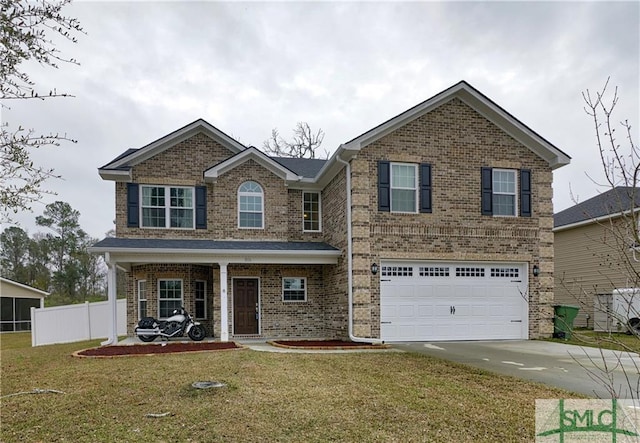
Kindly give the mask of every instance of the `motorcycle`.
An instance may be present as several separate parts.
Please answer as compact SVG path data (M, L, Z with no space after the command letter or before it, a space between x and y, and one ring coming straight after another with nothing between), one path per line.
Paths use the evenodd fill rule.
M135 329L135 333L142 342L151 342L158 337L167 339L173 337L181 337L186 333L192 341L202 341L206 335L206 329L199 323L194 321L190 314L182 307L179 309L174 310L172 316L163 321L157 320L152 317L145 317L141 319Z

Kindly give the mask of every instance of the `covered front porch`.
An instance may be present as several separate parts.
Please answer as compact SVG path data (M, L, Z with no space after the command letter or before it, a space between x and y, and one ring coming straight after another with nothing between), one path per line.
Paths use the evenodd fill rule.
M341 251L325 243L315 242L225 241L107 238L93 246L92 252L104 254L108 267L108 291L110 303L115 313L117 269L125 270L127 277L127 301L128 333L132 334L138 319L143 316L163 317L175 307L181 305L206 327L209 335L221 341L228 341L232 338L303 338L336 337L347 335L347 290L339 283ZM114 332L104 344L114 344L117 340ZM112 330L116 331L114 314L112 318Z

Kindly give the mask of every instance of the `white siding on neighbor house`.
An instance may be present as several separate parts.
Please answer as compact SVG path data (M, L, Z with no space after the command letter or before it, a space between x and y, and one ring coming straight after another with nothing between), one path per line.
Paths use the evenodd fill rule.
M60 343L65 343L102 338L107 338L109 334L110 307L108 301L61 306L38 309L31 308L32 334L32 346ZM119 299L117 303L117 335L126 335L126 299Z

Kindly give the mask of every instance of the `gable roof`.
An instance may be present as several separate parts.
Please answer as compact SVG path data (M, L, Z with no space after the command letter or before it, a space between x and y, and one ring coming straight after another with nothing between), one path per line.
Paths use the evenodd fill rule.
M539 156L546 160L553 169L566 165L570 162L570 157L505 110L465 81L461 81L447 89L351 140L343 145L345 150L359 150L412 121L424 115L451 100L457 98L461 100Z
M215 181L218 177L249 160L253 160L273 173L283 179L289 182L296 182L303 178L253 146L252 146L245 150L236 154L231 157L204 171L204 180L210 182Z
M559 230L571 228L619 216L626 212L632 210L636 211L640 209L640 188L628 187L622 187L620 186L598 195L564 210L559 212L554 215L554 230Z
M0 290L0 295L5 296L10 296L9 291L6 291L5 285L10 287L12 286L28 292L33 293L35 297L40 298L50 295L48 292L8 279L0 276L0 288L5 287L4 289Z
M203 133L230 150L232 154L237 154L247 148L242 144L202 119L199 119L149 144L138 149L129 149L107 164L99 168L99 174L103 179L112 180L131 180L130 171L131 167L158 154L180 142L185 140L199 133Z

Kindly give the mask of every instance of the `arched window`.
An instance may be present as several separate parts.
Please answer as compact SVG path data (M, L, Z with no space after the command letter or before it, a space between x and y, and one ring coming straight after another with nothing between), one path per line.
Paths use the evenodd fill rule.
M247 181L240 185L238 189L238 224L239 228L245 228L262 229L264 226L264 200L262 187L258 183L251 181Z

